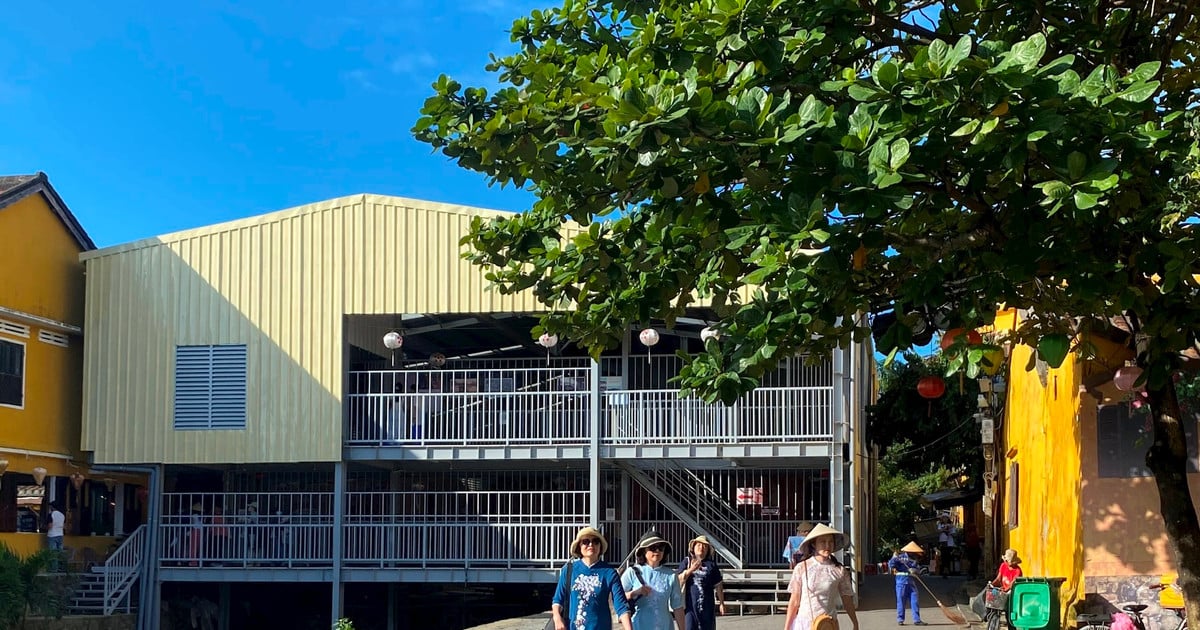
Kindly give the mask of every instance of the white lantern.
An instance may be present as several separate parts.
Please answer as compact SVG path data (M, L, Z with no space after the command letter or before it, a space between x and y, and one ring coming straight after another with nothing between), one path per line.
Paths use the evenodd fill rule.
M538 344L548 349L554 348L558 343L558 336L550 333L543 333L538 339Z
M399 349L403 344L403 336L398 332L392 331L384 335L383 342L386 347L391 350Z
M659 334L652 328L643 329L639 334L639 339L643 345L647 346L647 358L648 364L651 360L651 353L650 348L658 343L660 338Z
M35 482L39 486L41 486L47 474L47 469L39 466L32 469L32 476Z
M1119 390L1126 391L1130 391L1134 389L1134 385L1141 376L1143 371L1140 367L1134 366L1125 366L1118 369L1115 374L1113 380L1114 384Z
M720 336L719 331L714 328L710 327L704 327L700 333L700 337L702 342L706 342L710 339L719 340Z
M444 354L439 352L435 352L429 356L429 363L432 367L436 368L440 368L444 366L446 362L446 358Z

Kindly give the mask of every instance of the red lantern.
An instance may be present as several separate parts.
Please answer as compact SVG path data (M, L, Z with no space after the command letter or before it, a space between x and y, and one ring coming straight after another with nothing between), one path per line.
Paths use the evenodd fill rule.
M946 387L944 380L937 376L925 376L918 381L917 390L922 397L930 400L939 398L945 393Z
M962 328L955 328L947 331L942 337L940 343L940 348L943 350L950 348L957 340L960 335L966 334L966 343L969 345L977 345L981 344L983 340L981 334L974 330L969 330Z

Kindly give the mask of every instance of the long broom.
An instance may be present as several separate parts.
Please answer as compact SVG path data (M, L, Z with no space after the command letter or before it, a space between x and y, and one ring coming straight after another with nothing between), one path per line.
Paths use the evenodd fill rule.
M910 573L910 577L918 582L934 599L944 616L953 624L961 626L969 626L965 616L956 611L952 611L942 603L927 585L914 573Z

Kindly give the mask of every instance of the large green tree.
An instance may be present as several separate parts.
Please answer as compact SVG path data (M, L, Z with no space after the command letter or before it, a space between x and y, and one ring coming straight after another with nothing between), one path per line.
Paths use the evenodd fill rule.
M1027 313L1013 340L1038 346L1046 357L1060 360L1065 339L1108 334L1115 319L1123 322L1145 373L1156 437L1147 460L1156 477L1167 531L1178 557L1190 624L1200 628L1200 527L1186 481L1186 446L1171 376L1184 350L1195 349L1199 324L1196 205L1197 0L1138 2L1119 0L566 0L562 7L516 20L511 34L520 51L491 63L504 87L493 93L440 78L413 129L418 138L498 184L530 187L539 198L530 211L506 220L477 223L466 243L502 291L530 290L553 308L543 326L594 350L615 346L631 323L673 319L699 298L716 305L722 335L682 371L680 388L727 401L754 387L779 358L801 351L819 356L869 333L868 314L892 310L894 317L880 336L883 351L907 348L926 318L948 325L984 323L1000 303ZM958 353L959 363L975 371L983 351L975 347ZM568 220L585 227L569 240L559 235Z

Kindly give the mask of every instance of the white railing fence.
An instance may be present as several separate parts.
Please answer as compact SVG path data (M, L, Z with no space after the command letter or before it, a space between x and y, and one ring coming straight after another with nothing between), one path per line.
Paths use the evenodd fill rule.
M106 560L103 566L104 584L104 615L111 615L125 602L124 610L128 613L130 609L128 593L140 576L146 549L146 525L139 525Z
M344 558L348 566L390 567L421 566L553 567L561 563L577 530L588 523L589 492L583 491L481 491L439 492L353 492L348 494L344 531Z
M590 369L567 367L530 367L518 369L470 369L351 372L347 399L348 430L347 443L351 445L416 445L458 443L487 443L506 444L587 441L589 394L591 387Z
M680 398L677 390L609 391L604 394L603 405L607 412L607 431L602 441L609 444L733 443L820 440L828 440L832 434L832 388L826 387L806 388L760 388L748 394L733 405L709 404L697 398L688 397Z
M162 545L160 555L163 564L179 566L328 566L332 564L333 494L328 492L296 493L169 493L164 496L164 516L160 525Z

